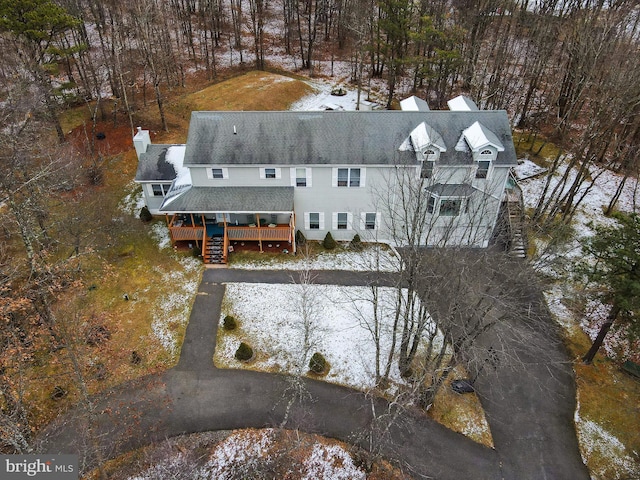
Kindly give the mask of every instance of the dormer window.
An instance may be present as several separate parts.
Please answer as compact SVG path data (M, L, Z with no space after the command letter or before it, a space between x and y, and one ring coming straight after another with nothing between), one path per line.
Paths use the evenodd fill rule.
M480 152L481 157L482 156L492 156L493 154L493 152L491 150L487 149Z

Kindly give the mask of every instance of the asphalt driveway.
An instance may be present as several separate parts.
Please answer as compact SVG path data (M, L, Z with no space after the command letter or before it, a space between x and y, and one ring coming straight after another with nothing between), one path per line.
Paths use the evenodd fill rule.
M418 413L402 411L387 432L384 419L395 410L384 401L347 388L303 378L305 388L311 395L300 398L292 395L289 377L244 370L217 369L212 362L218 321L226 282L289 283L296 281L297 272L220 269L208 269L204 273L192 310L178 364L168 372L139 379L96 397L91 412L81 406L58 417L39 437L37 451L56 453L80 453L81 470L86 471L101 461L137 447L183 433L251 427L274 427L297 428L368 447L370 437L384 455L400 462L417 478L458 479L588 479L589 475L580 458L573 423L575 388L571 368L559 338L548 338L548 351L536 358L526 359L528 367L522 371L508 370L479 375L477 386L494 438L495 450L482 446ZM398 279L391 274L377 275L370 272L315 271L315 283L339 285L395 285ZM511 338L516 349L522 337L515 333ZM546 330L527 334L553 335Z

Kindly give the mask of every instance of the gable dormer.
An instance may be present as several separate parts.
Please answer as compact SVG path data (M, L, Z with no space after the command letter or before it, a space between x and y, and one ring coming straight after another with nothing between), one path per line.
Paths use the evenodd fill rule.
M422 122L411 132L408 138L418 161L437 161L441 153L446 151L446 146L441 135L425 122Z
M503 145L494 133L482 125L480 122L477 121L462 132L461 140L464 139L464 141L473 155L474 160L495 160L497 153L505 150ZM459 140L456 150L462 151L466 150Z
M491 166L496 159L498 152L502 152L505 150L503 145L494 133L477 121L464 130L455 148L458 151L471 151L473 160L477 167L476 172L476 178L487 178Z

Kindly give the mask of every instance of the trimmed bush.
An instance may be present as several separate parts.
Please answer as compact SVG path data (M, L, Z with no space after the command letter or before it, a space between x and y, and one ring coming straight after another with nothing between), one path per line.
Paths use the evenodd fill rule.
M295 240L297 245L301 246L306 244L306 238L304 234L299 230L297 230L295 234Z
M141 220L146 223L147 222L151 221L153 218L147 206L146 205L142 207L139 215Z
M335 249L337 245L335 240L334 239L331 234L331 232L327 232L327 233L323 241L323 245L325 249L330 250Z
M353 238L350 244L350 247L354 250L361 250L362 248L362 242L360 236L356 233Z
M241 342L241 343L237 350L235 354L235 358L240 361L246 361L250 360L253 356L253 351L251 347L247 344L243 342Z
M230 315L226 315L223 321L223 326L225 330L233 330L237 328L237 323L236 319L232 316Z
M322 354L316 351L312 356L309 362L309 368L313 373L320 374L324 373L327 366L326 360Z

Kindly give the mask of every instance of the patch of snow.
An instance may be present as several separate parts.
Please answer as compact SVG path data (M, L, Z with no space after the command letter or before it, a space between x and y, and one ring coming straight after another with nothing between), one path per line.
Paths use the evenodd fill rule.
M172 145L167 150L165 159L168 163L172 164L176 172L176 177L173 183L173 187L179 188L184 186L191 185L191 180L190 169L183 165L186 147L186 145Z
M344 449L336 445L325 445L316 443L313 447L312 451L308 457L304 459L304 465L307 470L307 474L301 478L304 480L315 480L319 479L336 480L366 480L366 473L355 466L351 457Z
M155 242L157 243L159 250L162 250L170 247L171 243L169 231L167 225L163 222L154 222L151 227L151 231L150 233Z
M522 160L518 160L518 165L514 169L515 174L516 178L520 181L526 180L526 179L540 175L547 171L547 169L539 166L535 163L527 158Z
M628 454L624 445L618 438L613 435L600 425L587 418L582 418L579 412L579 404L578 405L574 417L579 440L581 453L584 462L589 458L596 456L610 460L616 468L617 478L637 478L640 473L640 467L636 461ZM604 478L603 472L593 472L595 478Z
M385 272L400 272L400 260L398 254L393 249L385 247L365 246L362 251L345 250L334 252L321 253L311 258L307 258L303 256L291 257L283 262L280 257L266 256L260 261L245 261L233 264L231 268L258 270L337 270L368 271L375 270Z
M130 192L118 203L118 209L122 212L137 218L139 217L139 212L145 204L142 189L138 184L131 182L127 187Z
M244 336L243 340L250 342L257 355L252 367L261 370L277 370L294 374L307 369L307 363L311 354L318 351L326 358L331 367L325 379L331 382L367 391L375 386L375 350L370 326L374 315L371 289L364 287L346 287L319 285L296 286L275 284L239 284L231 283L226 285L225 304L229 309L221 313L221 321L227 313L236 316ZM398 290L379 287L378 315L380 319L382 358L386 358L391 348L393 315ZM304 330L299 303L301 295L300 288L308 288L309 295L316 303L314 318L309 328L312 348L303 359ZM240 341L234 336L222 336L217 343L215 356L217 361L225 361L234 366L242 367L233 357ZM392 382L403 383L395 361L391 371ZM269 353L261 356L260 351Z
M326 110L328 105L334 110L355 111L357 106L357 89L349 88L342 85L340 87L346 94L342 96L335 96L330 93L337 86L329 81L309 80L305 83L307 83L314 89L314 93L309 94L291 105L290 110L295 111L321 111ZM366 91L361 90L360 102L361 102L360 110L364 110L363 103L371 104L371 102L366 101L367 95Z

